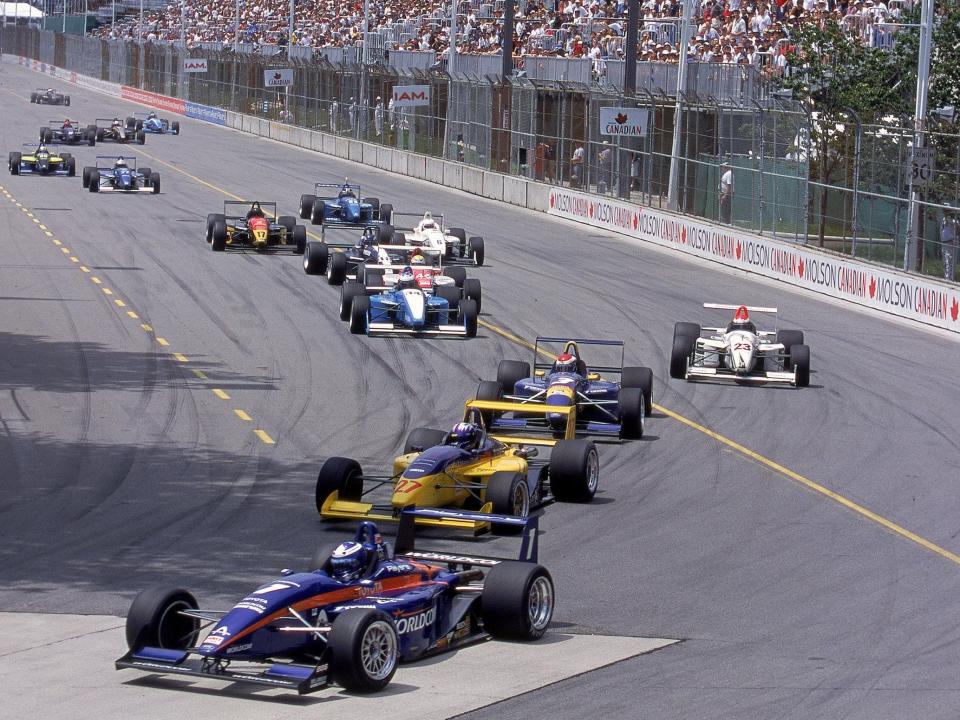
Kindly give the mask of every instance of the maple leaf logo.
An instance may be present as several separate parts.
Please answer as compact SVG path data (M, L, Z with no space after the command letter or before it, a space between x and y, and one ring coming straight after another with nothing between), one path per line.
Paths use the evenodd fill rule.
M869 292L870 298L874 298L876 293L876 288L877 286L875 278L872 275L869 286Z
M741 259L742 251L742 245L740 240L738 240L737 243L735 250L736 257L739 261Z
M273 76L273 78L275 81L279 81L280 80L282 76L281 73L277 72L275 72Z
M681 226L681 231L680 235L681 241L682 244L686 244L687 240L687 231L685 226Z
M554 193L550 193L549 203L551 208L555 208L555 197Z
M621 125L626 124L628 117L623 113L618 113L614 119L616 123Z
M958 303L958 299L955 297L951 306L950 310L951 316L954 321L957 321L958 317L960 314L960 303Z
M591 203L588 207L588 213L590 218L592 219L594 215L594 205Z
M633 217L633 228L636 232L639 226L639 214L635 213Z
M802 277L804 276L805 264L803 258L800 258L798 264L798 276Z

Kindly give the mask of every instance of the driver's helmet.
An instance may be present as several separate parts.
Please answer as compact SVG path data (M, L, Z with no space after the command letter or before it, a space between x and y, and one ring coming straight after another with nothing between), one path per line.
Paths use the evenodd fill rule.
M49 94L53 94L55 92L53 88L48 88L46 92Z
M422 253L415 251L411 256L410 261L411 265L426 265L426 260Z
M49 148L45 147L47 146L42 144L38 146L37 151L39 153L47 153Z
M424 213L421 223L421 228L435 228L435 222L432 217L432 212L428 211Z
M364 229L360 242L360 247L369 247L378 245L378 229L374 227L369 227Z
M351 541L345 541L335 548L328 560L327 566L330 577L342 583L352 582L360 578L368 562L368 552L362 543Z
M247 214L247 218L254 217L263 217L264 215L259 203L260 202L254 201L251 205L250 209Z
M412 268L406 265L401 272L397 285L399 289L411 289L416 287L416 283L414 274Z
M149 120L154 119L157 117L156 113L151 111L147 115L146 119Z
M460 422L454 426L447 438L446 444L455 446L465 450L475 449L479 446L482 436L482 430L480 426L471 422Z
M64 128L68 128L72 127L72 122L68 118L63 121L62 127Z
M115 168L125 168L128 166L127 165L124 158L120 157L116 160L115 164Z
M553 366L552 372L557 373L565 372L566 373L575 373L577 370L577 361L575 356L565 352L557 356Z
M746 307L741 305L736 311L733 320L728 326L727 332L736 331L743 331L752 333L756 333L756 328L753 322L750 320L749 313Z
M111 124L111 126L116 128L118 127L122 127L122 123L121 122L118 118L114 118Z
M354 198L355 196L354 191L349 186L345 184L341 189L339 193L339 198Z

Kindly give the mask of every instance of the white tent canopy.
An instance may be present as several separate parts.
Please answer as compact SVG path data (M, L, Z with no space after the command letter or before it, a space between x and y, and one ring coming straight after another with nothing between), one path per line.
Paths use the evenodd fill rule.
M0 11L2 17L24 19L40 19L45 15L41 10L25 2L2 2Z

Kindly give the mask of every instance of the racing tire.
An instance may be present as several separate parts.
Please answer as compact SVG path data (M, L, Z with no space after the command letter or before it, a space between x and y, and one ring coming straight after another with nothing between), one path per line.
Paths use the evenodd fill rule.
M644 414L649 417L652 411L652 400L653 372L651 368L645 367L623 367L621 377L621 388L625 388L632 387L641 389L644 400Z
M388 685L396 671L400 657L400 642L396 627L390 616L380 610L369 608L351 608L340 613L334 621L328 639L328 647L331 653L330 666L333 681L351 692L368 693L379 691Z
M307 241L306 228L302 225L295 225L293 231L294 254L303 255L305 252Z
M281 225L286 229L288 237L293 234L293 230L296 225L296 219L292 216L281 216L276 220L277 224Z
M95 169L92 167L88 166L83 168L82 175L82 185L84 189L88 189L91 172Z
M9 168L11 175L20 175L20 165L22 157L22 153L18 152L11 152L9 156Z
M689 360L696 339L686 335L674 335L670 359L670 377L676 379L685 379Z
M146 646L175 650L182 650L195 645L200 627L199 618L178 615L178 610L197 610L198 605L193 595L184 589L155 586L144 590L138 594L132 603L126 617L125 631L127 646L131 651Z
M348 266L348 261L346 253L340 252L335 252L329 256L327 267L327 276L328 284L336 286L342 285L346 278Z
M136 125L137 121L135 117L127 117L125 120L125 127L129 129L134 131L137 129Z
M477 266L482 266L484 263L485 252L484 251L484 239L481 237L471 237L468 242L468 254L474 261Z
M642 389L634 387L621 388L618 395L617 412L621 427L620 432L620 437L626 439L637 439L642 438L644 431L645 410L646 404Z
M698 323L684 322L676 322L674 328L674 337L681 336L691 337L695 339L701 336L701 327Z
M316 199L316 196L309 194L302 194L300 200L300 209L299 214L301 219L310 219L314 203Z
M485 500L492 504L492 513L520 517L528 517L530 509L530 493L526 480L522 474L514 472L495 472L488 479ZM522 526L491 522L491 532L501 535L517 534L522 530Z
M366 204L370 204L374 214L379 214L380 208L380 202L379 198L375 197L370 197L368 198L364 198L360 201Z
M365 289L364 284L349 280L341 285L341 292L339 308L339 316L342 321L346 321L350 320L352 307L354 298L360 295L365 295Z
M778 330L776 336L776 343L783 343L784 351L784 357L783 368L786 372L792 370L793 366L791 350L793 345L804 345L804 335L802 331L796 330Z
M33 105L37 102L37 98L36 93L31 93L30 97L30 101Z
M327 266L329 249L325 243L317 241L310 241L306 245L303 257L303 262L304 272L309 275L316 275L325 274Z
M40 141L43 143L49 143L52 139L53 134L51 128L41 128L40 133Z
M70 106L71 103L70 98L69 96L66 96L64 100L64 105L66 106Z
M218 218L212 225L210 234L211 240L211 249L215 252L222 252L225 250L228 233L225 221Z
M160 184L160 177L159 173L152 173L150 180L153 194L159 194L161 185Z
M88 188L89 192L94 193L98 193L100 189L99 185L100 181L100 173L95 167L91 172L89 177Z
M525 562L507 561L496 564L485 576L480 604L484 628L492 637L531 641L543 636L552 619L555 603L555 589L550 573L541 565Z
M469 299L465 299L460 301L458 310L459 314L459 319L463 322L465 329L465 335L468 339L476 337L478 326L478 310L476 301Z
M223 221L225 224L225 215L213 213L207 215L206 230L206 240L209 244L212 239L212 229L217 220Z
M461 257L464 255L463 250L466 246L466 231L462 228L448 228L446 235L459 239L458 253Z
M87 144L92 147L96 145L96 130L95 128L92 130L88 129L85 134Z
M486 380L481 380L478 385L476 396L476 400L487 401L498 401L502 400L502 394L500 386L496 381ZM495 419L495 411L479 411L484 423L485 428L489 429Z
M319 471L315 487L315 501L318 514L322 509L323 505L333 492L338 492L338 498L351 501L359 501L363 491L362 468L356 460L342 457L329 457Z
M364 294L355 297L351 307L349 323L350 332L357 335L366 333L370 303L369 297Z
M378 242L381 244L393 244L395 233L394 227L388 223L378 226Z
M462 288L464 298L476 301L478 313L480 312L482 305L482 292L480 280L473 278L469 278L464 280Z
M447 300L449 308L451 312L458 310L461 299L461 292L456 286L444 285L438 285L435 289L435 295L443 299Z
M385 224L389 224L392 222L393 208L392 204L385 203L380 205L379 212L379 218L381 222Z
M139 169L139 172L144 176L145 182L148 181L153 171L150 167L144 167Z
M454 280L455 286L462 289L466 276L466 272L463 267L455 266L448 266L443 268L443 275L449 277Z
M584 503L592 500L596 492L599 479L599 456L595 445L591 440L578 439L558 440L552 451L549 464L549 476L551 492L558 501Z
M136 142L141 145L145 145L145 139L146 135L144 130L141 129L136 132Z
M524 361L510 360L501 360L498 366L497 375L497 382L501 391L501 396L514 394L516 383L521 380L531 377L530 364Z
M797 387L808 387L810 376L810 347L804 344L796 344L789 347L789 350L792 367L795 373Z
M310 215L310 220L313 225L323 225L324 219L324 201L321 199L316 199L313 204Z
M384 287L384 274L382 270L367 270L364 268L362 273L363 277L362 282L363 286L378 287ZM358 265L358 273L361 271ZM358 275L359 280L360 275Z
M68 177L76 177L76 159L71 156L65 156L65 164L67 171Z
M403 455L425 450L443 444L447 435L446 431L437 429L421 427L414 429L408 434L404 444Z
M180 134L180 124L177 120L171 124L171 130L173 134L178 135Z

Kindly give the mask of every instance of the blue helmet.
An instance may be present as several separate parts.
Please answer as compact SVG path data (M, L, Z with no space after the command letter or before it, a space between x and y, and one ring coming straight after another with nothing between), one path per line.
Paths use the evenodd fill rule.
M352 541L347 541L340 544L333 552L328 561L328 573L334 579L342 583L351 582L358 579L362 574L369 560L368 551L363 543Z
M409 266L405 266L401 271L398 283L398 289L405 289L416 287L416 280L412 268Z
M465 450L470 450L479 447L482 437L482 430L480 426L474 423L468 422L462 422L455 425L447 439L447 444L456 446Z

